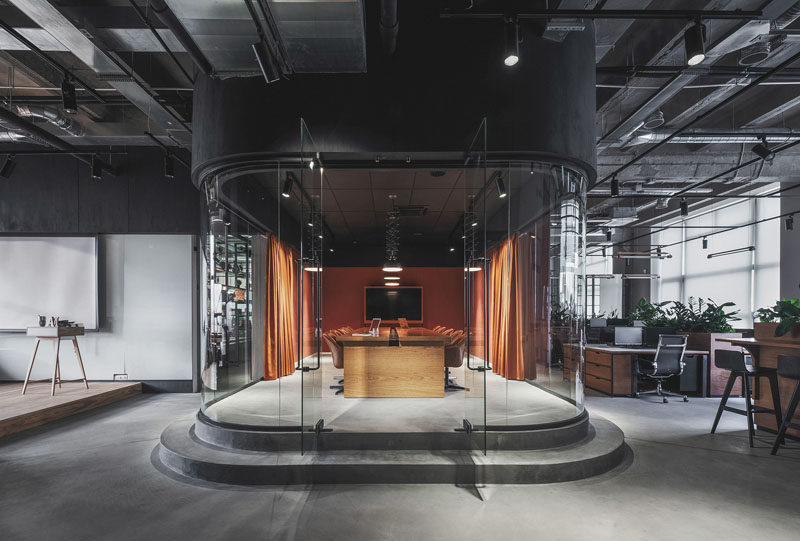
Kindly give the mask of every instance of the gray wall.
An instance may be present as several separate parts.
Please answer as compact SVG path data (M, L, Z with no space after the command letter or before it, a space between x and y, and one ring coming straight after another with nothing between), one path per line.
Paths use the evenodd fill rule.
M111 380L114 373L127 372L131 380L150 381L156 389L191 391L195 364L193 360L195 352L193 325L195 318L193 296L194 237L190 235L101 235L99 241L99 267L100 331L88 333L78 339L89 380ZM0 333L0 380L23 380L32 350L33 340L21 333ZM43 379L52 375L52 349L44 344L37 356L32 378ZM79 372L70 347L62 349L62 377L69 379L79 377Z
M795 191L790 192L795 197L781 197L781 214L796 211L794 229L788 232L785 227L785 222L781 224L780 245L780 298L800 298L800 200L797 196Z

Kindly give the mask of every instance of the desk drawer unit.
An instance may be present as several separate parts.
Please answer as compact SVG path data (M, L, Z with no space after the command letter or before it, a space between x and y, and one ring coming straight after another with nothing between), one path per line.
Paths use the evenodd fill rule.
M633 393L631 372L632 355L594 351L587 348L585 368L586 376L585 383L587 387L613 396L628 396Z

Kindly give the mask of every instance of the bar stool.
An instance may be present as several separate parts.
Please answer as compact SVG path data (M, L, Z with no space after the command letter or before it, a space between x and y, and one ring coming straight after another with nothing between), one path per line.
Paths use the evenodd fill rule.
M787 429L792 428L800 430L800 424L792 422L794 413L797 408L800 401L800 357L783 355L778 355L777 360L777 374L781 377L796 380L797 382L788 406L783 418L783 423L779 423L779 430L772 448L771 454L775 455L780 445L783 441Z
M778 372L775 368L757 367L746 364L744 354L738 351L715 350L715 364L717 368L727 370L731 372L710 433L714 433L724 410L746 416L748 422L749 444L753 448L754 426L754 413L774 413L777 422L777 426L781 426L782 422L778 381ZM757 383L759 377L766 377L769 381L774 409L752 405L752 385L749 377L754 377ZM746 409L743 410L727 406L726 404L735 382L738 377L742 377L742 387L745 400Z

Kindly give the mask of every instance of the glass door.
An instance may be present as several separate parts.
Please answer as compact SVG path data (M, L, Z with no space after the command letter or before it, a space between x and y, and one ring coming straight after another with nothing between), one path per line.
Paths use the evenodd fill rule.
M298 175L302 197L301 228L299 278L299 345L300 351L298 368L301 372L301 452L312 449L317 434L322 431L324 423L321 405L322 399L322 294L323 244L327 241L322 219L323 201L323 191L322 187L324 171L316 146L305 122L300 119L300 159Z
M463 207L462 232L464 263L464 304L466 341L464 364L465 396L464 413L464 428L476 449L486 453L486 373L490 365L487 329L488 310L486 241L487 215L485 202L487 177L486 150L486 120L484 117L466 153L462 174L462 191Z

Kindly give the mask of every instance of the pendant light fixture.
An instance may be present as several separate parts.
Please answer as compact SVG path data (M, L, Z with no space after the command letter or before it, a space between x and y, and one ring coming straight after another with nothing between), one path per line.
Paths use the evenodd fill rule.
M399 261L399 251L400 219L399 212L395 206L395 200L397 196L393 193L388 196L392 201L392 210L387 213L386 221L385 242L385 261L382 270L385 272L401 272L403 269Z
M519 62L519 25L515 18L508 18L504 19L504 53L503 61L506 67L513 67Z
M690 67L701 63L706 58L705 51L706 28L699 19L698 21L684 32L684 41L686 52L687 63Z

